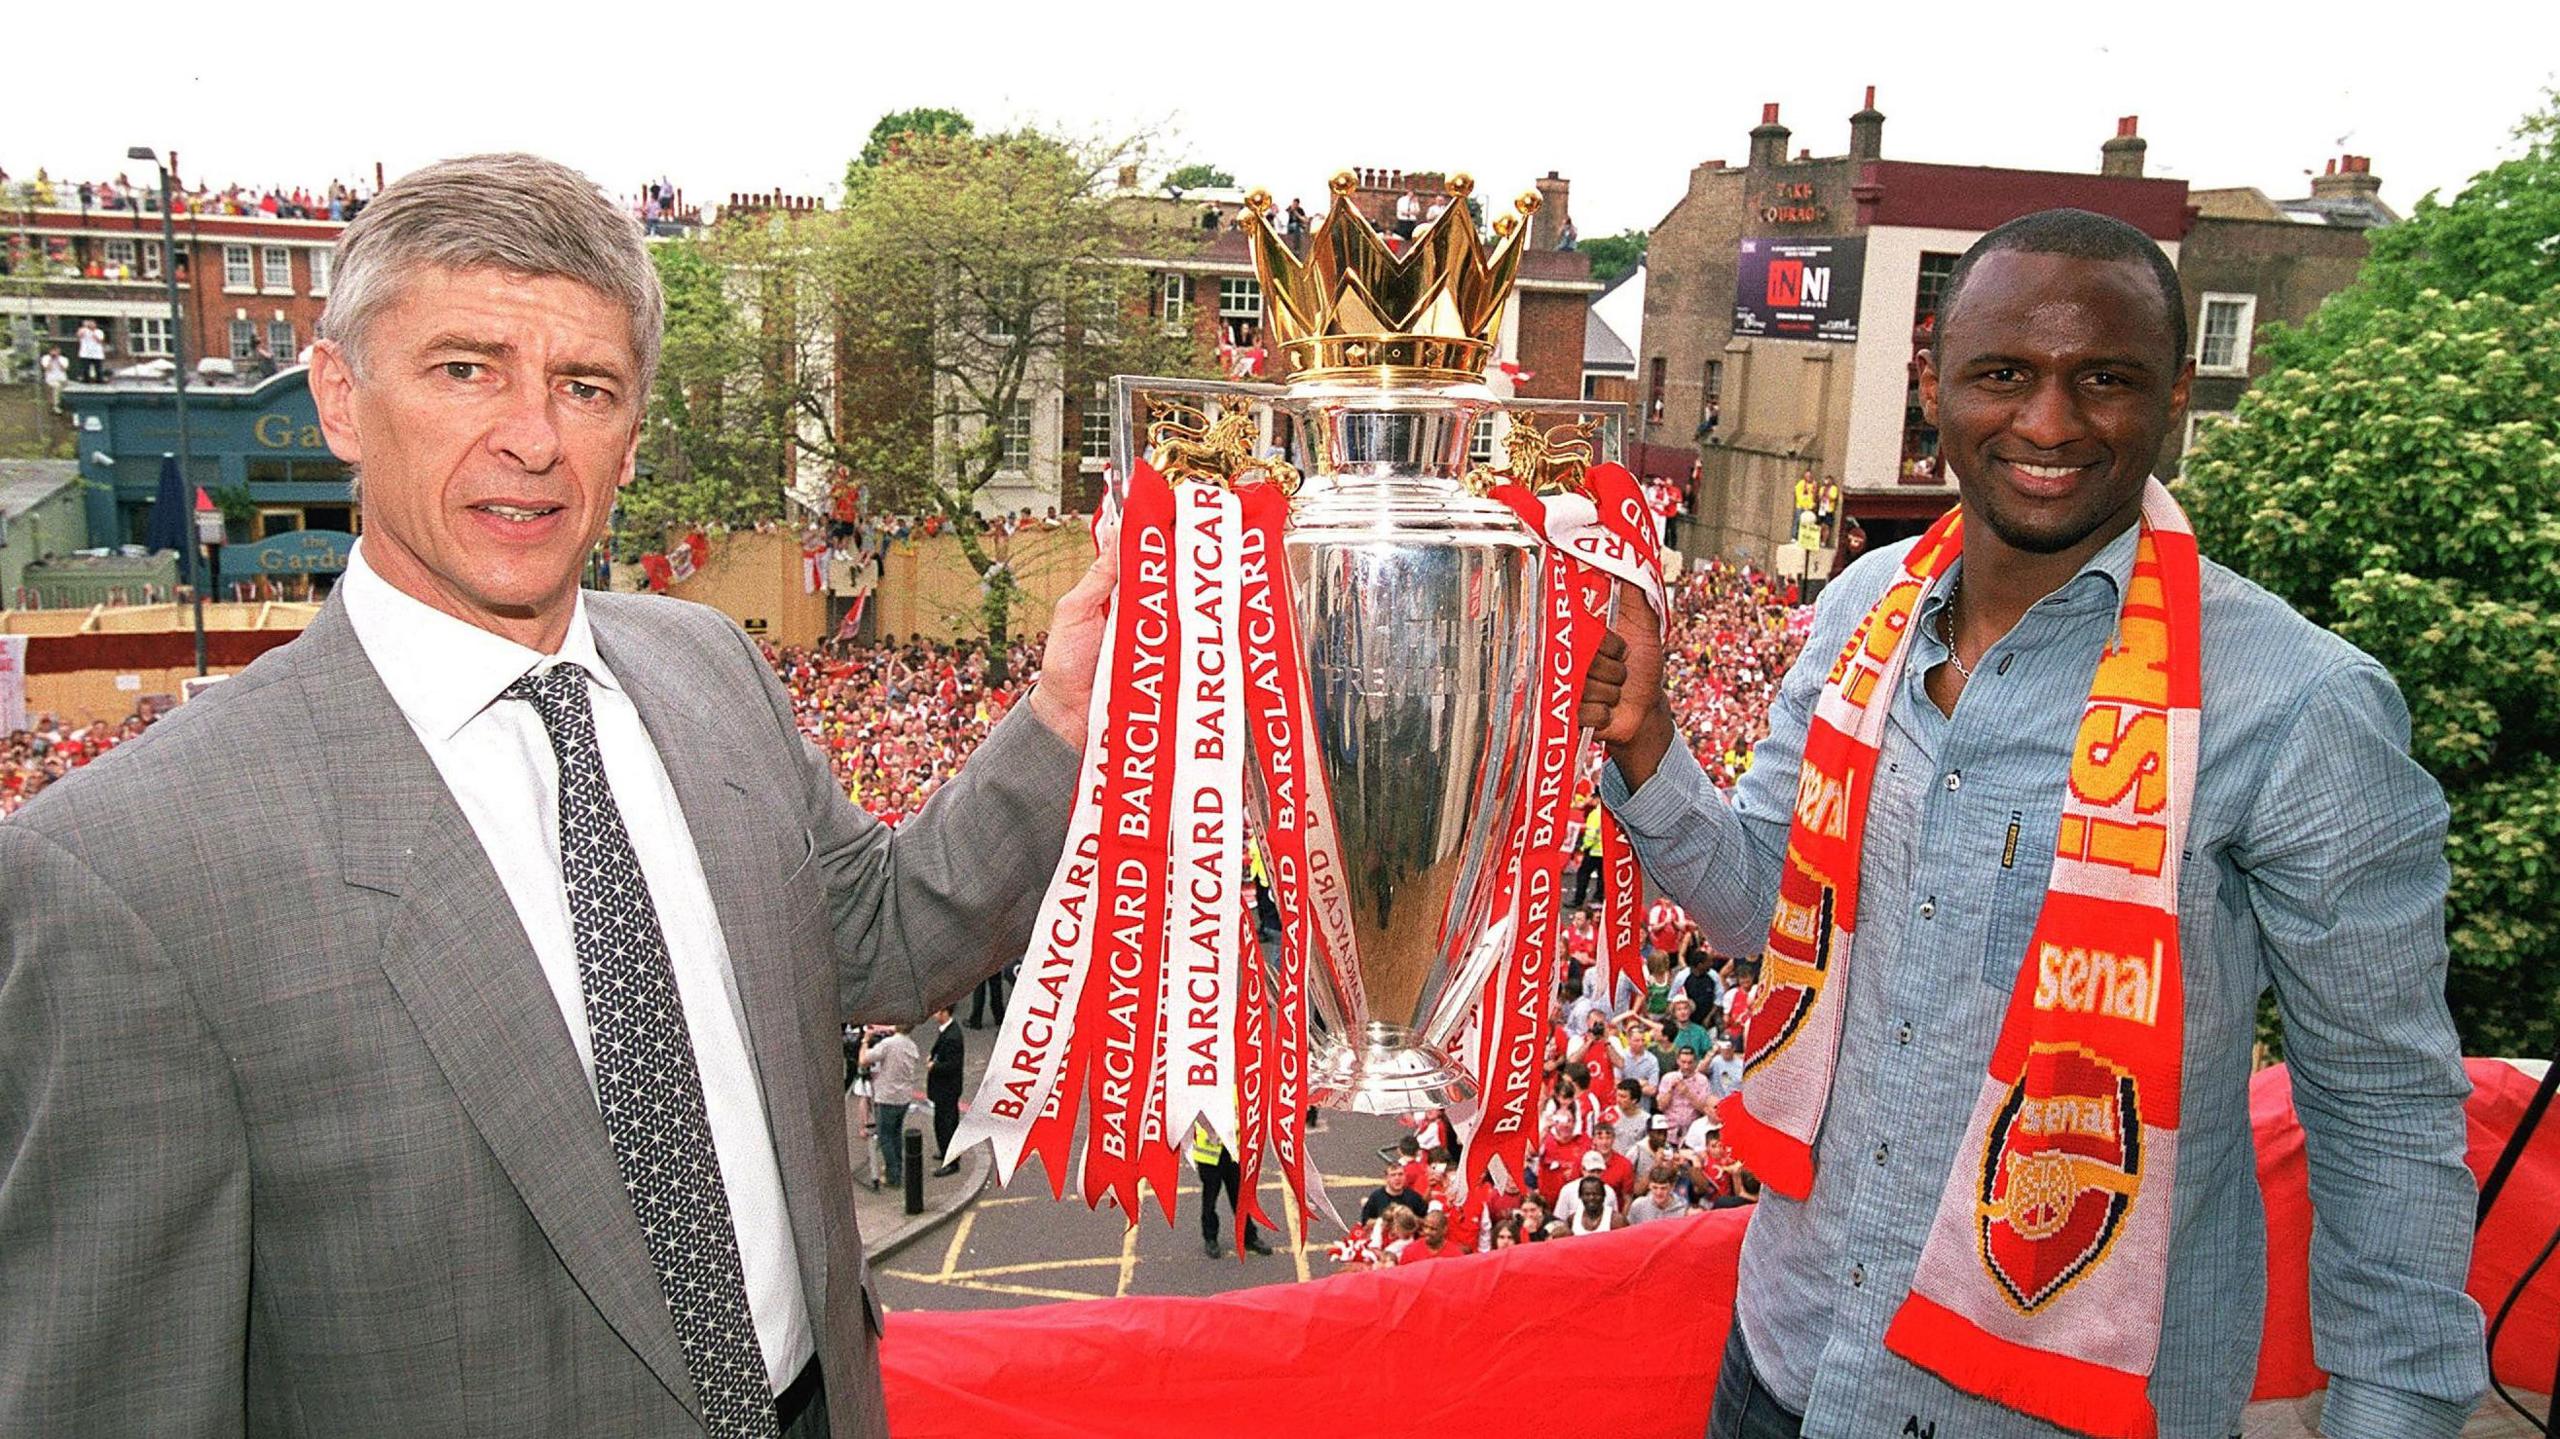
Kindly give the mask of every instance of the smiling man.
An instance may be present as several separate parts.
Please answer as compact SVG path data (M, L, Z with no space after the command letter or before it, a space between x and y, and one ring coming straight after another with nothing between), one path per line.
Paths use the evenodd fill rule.
M2052 210L1992 230L1954 268L1920 389L1963 504L1922 538L1864 558L1828 588L1751 767L1727 802L1681 743L1662 695L1659 626L1631 605L1595 667L1584 710L1614 753L1602 787L1654 881L1689 910L1719 952L1763 954L1744 1040L1745 1084L1721 1105L1729 1141L1766 1187L1742 1254L1737 1317L1707 1428L1712 1436L2232 1435L2254 1371L2266 1264L2246 1091L2259 995L2272 987L2283 1022L2317 1214L2310 1278L2317 1359L2332 1376L2322 1426L2337 1439L2456 1434L2485 1380L2479 1309L2465 1296L2472 1198L2461 1104L2467 1092L2443 995L2444 800L2406 753L2407 712L2375 662L2196 552L2184 515L2150 471L2185 405L2192 369L2176 272L2152 240L2111 218Z
M446 161L389 186L346 231L310 379L330 447L359 471L363 533L342 584L307 632L0 825L0 1336L0 1433L859 1436L885 1433L874 1346L880 1324L854 1219L841 1093L840 1019L915 1021L1019 953L1062 845L1111 572L1099 563L1057 609L1040 684L948 787L894 835L847 802L751 641L716 613L667 599L582 593L578 577L633 466L663 321L656 275L634 224L579 174L526 155Z

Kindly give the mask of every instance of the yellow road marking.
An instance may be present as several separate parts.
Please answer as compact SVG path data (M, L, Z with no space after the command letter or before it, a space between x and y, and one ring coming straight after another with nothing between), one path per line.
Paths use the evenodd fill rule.
M1104 1297L1098 1294L977 1280L954 1280L945 1284L935 1276L915 1272L883 1269L880 1273L924 1284L1057 1300L1089 1300Z
M1288 1242L1298 1281L1304 1282L1310 1278L1310 1268L1303 1243L1299 1239L1299 1206L1296 1198L1284 1184L1281 1188L1281 1198L1284 1211L1284 1239Z
M941 1270L942 1277L949 1278L954 1274L960 1257L965 1247L976 1217L975 1210L963 1213L954 1229L953 1236L945 1254Z
M1109 1256L1021 1262L956 1271L942 1277L948 1280L962 1282L985 1277L1087 1268L1116 1268L1123 1262L1119 1256Z
M1132 1221L1125 1232L1119 1260L1119 1274L1114 1297L1128 1295L1137 1263L1138 1225Z

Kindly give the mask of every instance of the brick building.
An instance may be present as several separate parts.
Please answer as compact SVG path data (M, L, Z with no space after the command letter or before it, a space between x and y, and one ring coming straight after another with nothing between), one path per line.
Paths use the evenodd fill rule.
M2310 201L2274 202L2253 190L2191 192L2186 181L2144 176L2145 145L2131 116L2102 144L2095 174L1887 160L1873 88L1849 120L1846 153L1819 157L1797 148L1775 105L1765 107L1743 167L1712 160L1692 170L1688 192L1651 232L1637 386L1646 454L1693 448L1698 482L1675 545L1770 563L1811 562L1817 575L1844 561L1835 526L1808 557L1796 555L1798 483L1840 484L1844 512L1871 545L1915 534L1955 500L1955 485L1937 464L1937 437L1919 412L1917 359L1935 322L1938 296L1958 256L1986 231L2035 210L2066 206L2114 216L2144 231L2179 265L2201 364L2194 408L2226 411L2248 382L2251 317L2298 319L2353 276L2368 225L2388 222L2359 159Z
M2351 154L2328 161L2306 197L2278 201L2253 186L2191 191L2196 217L2179 253L2179 268L2197 365L2187 422L2173 437L2161 465L2163 475L2177 475L2182 456L2201 429L2228 415L2250 383L2266 370L2254 341L2269 323L2300 324L2325 298L2353 281L2367 253L2370 230L2399 221L2396 213L2381 200L2369 157Z
M76 356L76 333L85 319L106 332L110 370L171 356L161 220L156 209L80 209L71 204L34 205L21 190L0 207L10 273L0 291L0 315L9 348L23 356L59 343L66 357ZM276 366L290 366L309 343L329 292L334 245L345 224L334 220L186 214L175 219L176 267L180 308L188 328L190 363L209 357L246 367L263 340Z

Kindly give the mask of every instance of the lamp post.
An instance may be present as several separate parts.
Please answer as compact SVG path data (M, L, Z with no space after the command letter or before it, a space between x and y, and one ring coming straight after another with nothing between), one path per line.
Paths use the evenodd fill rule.
M186 402L186 366L183 321L177 290L171 177L168 167L159 160L153 147L135 146L128 149L128 159L153 163L158 172L161 217L164 239L162 266L169 311L177 460L182 490L190 495L194 492ZM204 617L204 593L212 577L199 575L199 550L193 546L181 555L182 573L189 581L194 592L195 664L199 677L208 672Z

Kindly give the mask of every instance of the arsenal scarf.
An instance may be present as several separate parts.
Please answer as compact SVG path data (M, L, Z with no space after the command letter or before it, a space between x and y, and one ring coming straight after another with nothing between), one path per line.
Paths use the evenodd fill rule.
M1907 1297L1886 1332L1886 1347L1962 1389L2060 1426L2116 1439L2149 1439L2156 1427L2146 1388L2157 1354L2175 1176L2183 1032L2176 884L2193 794L2199 731L2198 553L2185 515L2156 479L2144 491L2135 569L2074 739L2054 865L1972 1113ZM1901 573L1858 625L1826 678L1809 728L1780 892L1745 1026L1745 1086L1721 1106L1726 1138L1766 1184L1799 1201L1812 1190L1817 1137L1838 1051L1843 986L1857 929L1861 842L1872 779L1920 598L1961 553L1962 517L1951 510L1906 555Z

